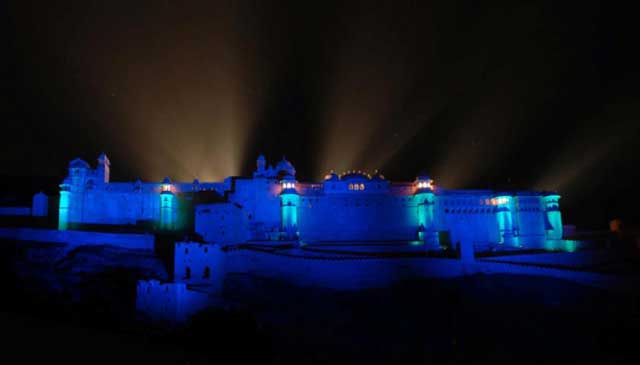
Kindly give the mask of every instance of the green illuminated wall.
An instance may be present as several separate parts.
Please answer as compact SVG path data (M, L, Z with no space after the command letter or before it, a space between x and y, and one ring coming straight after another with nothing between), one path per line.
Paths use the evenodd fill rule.
M547 239L552 240L557 240L562 239L563 232L562 221L561 213L559 207L559 202L560 196L556 194L552 194L544 197L545 206L546 222L546 229Z
M436 235L434 225L434 194L429 191L425 191L416 194L417 212L418 238L419 240L432 241L436 239Z
M177 212L178 205L177 200L175 196L172 192L168 191L163 191L160 195L160 228L164 230L172 230L176 228Z
M285 193L280 195L281 199L282 215L282 228L286 233L289 239L295 238L298 225L298 209L300 197L297 193Z
M59 212L59 216L58 229L61 230L68 230L69 207L70 203L70 191L60 190Z
M433 222L433 208L432 201L429 196L434 194L420 193L416 194L417 204L417 216L418 226L424 227L425 229L431 226Z
M514 234L513 209L513 197L505 195L501 196L496 196L495 201L497 204L497 211L496 215L499 234L499 243L511 245L517 245L517 238Z

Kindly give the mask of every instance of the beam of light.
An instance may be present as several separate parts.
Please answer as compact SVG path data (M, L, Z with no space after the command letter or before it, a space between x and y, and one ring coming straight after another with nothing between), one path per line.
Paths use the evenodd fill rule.
M514 115L501 99L504 95L496 94L476 98L468 103L463 103L460 107L467 110L457 112L454 117L463 121L461 125L457 127L447 141L447 148L445 154L439 157L437 162L433 169L432 176L438 179L440 184L449 188L459 188L464 187L475 177L489 166L500 161L500 155L505 154L514 142L509 137L510 130L509 125Z
M517 61L509 66L491 68L491 58L485 58L486 63L470 75L468 82L470 88L452 98L455 103L448 121L455 124L446 141L446 148L434 166L432 174L442 186L450 188L470 188L472 184L479 184L486 189L492 185L489 181L482 183L481 178L489 171L499 168L499 175L507 179L510 175L510 169L517 171L513 164L519 163L514 155L520 143L529 139L535 122L530 120L538 110L544 107L545 100L555 89L559 81L550 78L550 73L543 77L530 77L525 80L512 77L518 65ZM468 65L463 67L469 69Z
M399 107L403 105L417 81L416 77L429 67L428 55L416 54L414 50L433 46L427 34L431 35L433 23L424 17L420 22L400 24L392 21L387 12L399 10L379 8L375 11L358 9L340 28L341 39L337 40L332 53L327 82L328 89L325 113L322 117L325 129L320 133L323 139L321 149L316 162L318 178L328 171L355 169L374 170L381 167L394 149L413 134L418 128L415 117L402 116L403 120L396 120L399 114ZM399 138L389 139L390 134ZM405 12L411 14L410 6ZM389 130L388 125L396 125Z
M227 176L240 175L250 132L261 98L255 90L262 86L261 69L256 66L255 42L259 41L246 36L240 28L246 25L235 12L239 10L231 4L171 5L151 9L141 6L145 12L145 22L139 25L134 16L125 16L117 26L96 15L96 25L87 25L86 52L81 58L92 93L84 99L103 109L102 116L109 115L112 120L102 120L100 140L110 140L113 145L122 146L122 151L104 151L113 156L114 171L118 171L118 159L129 159L125 162L145 180L158 180L167 175L178 181L190 181L197 177L200 181L220 180ZM104 40L99 48L90 46L97 40Z
M381 80L379 85L371 85L366 81L369 72L374 72L374 70L364 71L360 74L354 73L347 77L336 86L330 98L326 118L328 127L324 134L326 143L320 155L322 159L319 163L320 169L318 173L323 173L332 169L337 170L346 170L350 168L367 168L363 166L357 166L361 162L367 145L376 131L390 115L395 90L388 84L390 80ZM362 84L366 84L365 90L354 92L360 88Z
M384 16L377 15L382 18L364 19L345 32L344 51L338 55L332 92L329 97L326 120L325 147L320 156L320 173L333 169L363 168L371 170L387 166L409 142L424 145L418 152L423 154L434 150L430 145L437 141L427 139L419 141L413 140L418 132L432 124L442 110L452 110L452 118L457 118L450 128L458 130L447 149L438 151L441 155L432 157L436 162L434 175L445 185L462 186L483 167L476 151L471 151L468 147L473 136L469 131L482 134L488 130L497 133L494 123L500 123L502 128L511 115L500 108L503 99L511 100L508 93L514 82L508 68L487 71L488 51L481 41L488 35L481 32L471 32L458 40L455 50L441 42L439 30L451 25L439 23L436 15L421 20L420 38L411 37L413 29L393 29L396 33L390 36L385 25L371 28L382 30L381 34L371 33L363 24L378 22L384 24ZM485 79L488 74L498 74L500 80L488 84ZM419 56L414 53L412 47L423 50ZM485 113L480 118L470 110ZM482 110L483 102L488 102L490 106ZM430 166L416 166L416 170ZM451 119L438 122L452 123ZM448 9L433 9L444 12ZM382 44L385 49L377 49Z
M586 176L598 176L592 171L598 167L603 168L603 164L612 151L621 146L634 143L640 130L640 126L632 117L634 108L631 103L619 103L611 105L592 120L585 123L582 129L574 131L574 135L564 145L548 167L547 172L536 182L535 187L539 189L562 191L584 188L592 183L584 180Z

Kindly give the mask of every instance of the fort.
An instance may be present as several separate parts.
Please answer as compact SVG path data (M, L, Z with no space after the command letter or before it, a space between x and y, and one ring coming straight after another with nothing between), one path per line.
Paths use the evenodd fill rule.
M372 174L356 171L348 171L339 175L333 172L328 173L322 182L298 182L294 165L284 158L274 165L268 165L264 156L259 156L253 177L230 177L218 182L174 182L167 178L160 182L110 182L110 160L103 154L98 157L96 169L79 158L69 164L68 175L60 186L59 229L64 230L82 224L119 225L135 225L145 221L157 230L178 231L192 227L205 243L227 243L291 241L306 243L321 242L388 241L421 241L430 251L454 246L463 241L472 241L475 245L523 248L543 248L551 242L562 239L562 221L558 194L551 192L525 191L451 190L438 186L430 177L421 175L411 182L391 182L377 171Z
M500 272L553 276L597 285L606 281L596 275L566 271L535 262L542 252L563 252L567 254L577 250L578 242L564 239L558 193L530 191L454 190L444 188L424 174L408 182L391 182L378 172L347 171L341 174L329 172L320 183L297 181L295 166L284 158L272 165L262 156L258 157L255 170L251 177L232 177L212 182L174 182L168 177L159 182L111 182L110 177L111 162L105 154L100 154L95 168L79 157L70 162L67 175L59 186L57 229L11 228L0 229L0 238L58 243L73 247L103 245L164 257L167 277L141 277L136 288L136 306L139 311L152 319L182 322L201 309L221 302L228 280L249 275L287 281L301 287L323 287L338 290L353 290L388 286L399 280L431 277L448 278L477 272L494 273ZM47 216L48 197L40 192L34 196L32 206L7 211L13 215ZM590 256L565 256L559 253L544 258L543 263L575 264L594 261ZM483 253L513 252L511 261L475 258ZM538 253L528 258L524 253Z

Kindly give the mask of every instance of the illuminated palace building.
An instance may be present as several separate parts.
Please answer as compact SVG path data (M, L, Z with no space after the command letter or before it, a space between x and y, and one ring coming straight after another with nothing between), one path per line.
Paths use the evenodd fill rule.
M142 225L158 231L194 232L205 242L226 244L252 242L292 241L306 243L365 241L369 242L400 241L423 242L427 249L437 249L455 245L466 240L478 246L544 248L545 242L562 239L562 221L558 203L559 195L547 192L527 191L449 190L436 184L428 176L418 176L413 182L391 182L377 172L372 175L350 171L339 175L332 172L325 176L324 181L316 183L297 182L295 167L284 158L274 166L268 165L263 155L257 159L257 168L252 177L229 177L220 182L173 182L167 178L160 182L111 182L109 178L110 160L102 153L95 169L83 160L75 159L70 163L68 176L60 186L59 229L70 229L90 225Z

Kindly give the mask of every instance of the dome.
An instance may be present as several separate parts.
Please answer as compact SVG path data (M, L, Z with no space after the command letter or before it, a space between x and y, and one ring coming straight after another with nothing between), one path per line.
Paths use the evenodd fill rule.
M171 181L169 177L165 177L162 182L162 184L171 184Z
M72 160L69 165L69 168L80 168L89 169L90 167L90 165L85 161L79 158L75 158L77 159Z
M293 165L283 157L283 159L277 163L276 167L276 171L279 173L281 172L285 172L290 175L295 176L296 172L296 171Z
M332 170L326 176L325 174L324 180L327 181L337 181L340 179L338 175Z

